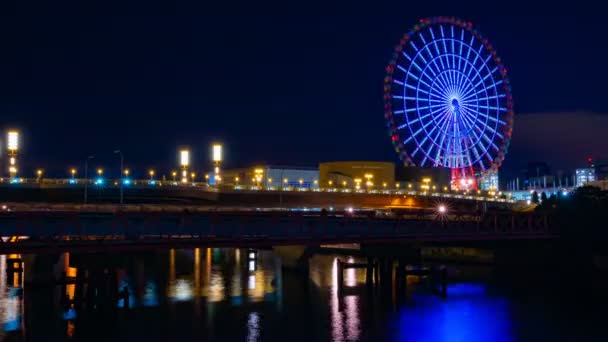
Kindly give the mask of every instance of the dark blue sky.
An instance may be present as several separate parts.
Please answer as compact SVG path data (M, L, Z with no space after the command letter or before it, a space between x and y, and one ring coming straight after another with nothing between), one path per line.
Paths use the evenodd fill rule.
M199 170L208 165L210 141L224 141L228 166L242 166L257 162L309 165L328 160L364 159L397 161L385 130L382 107L382 84L384 69L398 40L419 18L434 15L454 15L473 22L478 30L492 42L509 70L517 115L540 112L563 112L581 110L608 113L606 93L607 68L606 26L576 8L562 9L563 14L551 14L540 8L496 8L489 2L475 6L452 8L433 2L433 8L425 8L406 1L355 6L350 3L308 7L303 3L244 7L234 2L221 9L202 2L170 4L167 8L149 1L111 6L107 3L78 2L59 4L55 2L37 4L20 2L2 9L0 19L0 111L4 127L19 127L24 133L24 168L42 167L60 174L71 165L79 166L86 155L95 154L106 168L117 162L111 151L117 148L124 150L127 163L137 170L152 167L170 169L175 163L177 146L190 144ZM529 160L544 158L524 151L507 155L505 167L513 171ZM550 120L538 137L549 134L556 121Z

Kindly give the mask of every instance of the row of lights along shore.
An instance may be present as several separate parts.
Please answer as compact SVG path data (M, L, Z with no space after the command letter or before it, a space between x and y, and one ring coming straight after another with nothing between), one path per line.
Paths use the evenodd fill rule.
M7 152L9 160L8 171L11 182L19 182L17 175L19 170L17 158L20 147L20 133L16 130L7 130ZM194 182L196 174L193 172L189 172L190 166L190 150L187 148L179 148L179 163L181 171L181 182L184 183ZM223 147L221 143L213 143L212 148L213 178L216 184L220 183L222 179L220 173L222 161ZM114 154L120 154L121 158L121 173L124 177L123 184L128 185L131 183L129 176L131 172L128 168L123 169L122 151L118 150ZM96 169L97 178L93 181L95 185L103 185L104 181L103 179L104 169L100 167ZM77 183L76 177L78 172L76 168L70 168L69 171L71 184ZM148 171L150 185L154 185L156 172L152 169ZM36 169L36 178L41 181L44 172L42 169ZM88 178L87 169L89 160L95 157L90 155L85 162L85 178ZM171 172L174 183L178 174L176 170ZM204 176L209 182L209 174Z
M7 148L9 160L9 164L8 171L12 182L18 182L17 173L18 173L17 162L18 151L20 147L20 133L16 130L9 130L7 133ZM223 160L223 145L219 143L214 143L211 145L213 174L205 174L205 179L208 184L212 182L218 186L222 181L221 168ZM195 183L196 173L191 171L191 153L189 148L179 148L179 163L180 169L179 173L180 177L179 182L183 184ZM362 178L357 178L353 179L353 184L356 191L360 191L364 187L369 191L375 188L374 179L374 175L370 173L365 173ZM425 176L420 183L420 190L426 193L431 193L443 190L443 192L451 192L448 186L442 187L432 183L431 178ZM124 177L120 185L131 185L130 176L131 172L128 168L123 169L122 153L119 150L114 152L121 155L121 173ZM263 169L254 169L254 176L251 181L258 189L265 179ZM100 186L104 184L104 168L96 168L96 177L92 183ZM155 170L148 170L149 179L148 182L151 186L156 184L155 178L156 174ZM69 181L72 184L76 184L77 169L71 168L69 171L71 177ZM497 197L503 195L503 193L492 189L486 195ZM173 183L178 184L178 171L171 171ZM42 181L43 169L37 169L36 174L37 180ZM95 157L89 156L85 162L85 178L88 179L88 172L87 170L88 160ZM336 184L330 179L327 184L329 189L336 189ZM408 183L405 190L413 190L412 183ZM388 184L384 181L381 185L382 189L387 189ZM400 191L400 183L395 183L395 189ZM289 182L286 177L283 181L283 188ZM342 185L343 189L347 187L347 182L343 180ZM465 195L475 191L466 190L463 192ZM238 187L239 179L240 178L236 177L235 182ZM303 180L299 179L300 186L302 186ZM272 179L268 178L268 183L272 183ZM477 195L481 195L481 191L477 190ZM314 183L320 185L316 179Z

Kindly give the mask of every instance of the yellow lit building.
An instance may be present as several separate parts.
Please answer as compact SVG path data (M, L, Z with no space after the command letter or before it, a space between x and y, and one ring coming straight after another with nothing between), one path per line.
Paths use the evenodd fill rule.
M355 188L355 179L362 180L360 187L365 188L382 189L384 184L389 188L394 188L395 184L395 163L389 162L354 161L342 161L338 162L328 162L319 164L319 182L322 187L351 188Z

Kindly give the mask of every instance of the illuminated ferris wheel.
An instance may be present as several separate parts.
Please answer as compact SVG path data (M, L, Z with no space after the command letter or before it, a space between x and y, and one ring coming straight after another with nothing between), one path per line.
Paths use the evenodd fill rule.
M387 70L384 89L385 115L392 140L397 152L406 165L443 167L451 169L453 188L477 188L475 179L491 172L496 172L504 159L512 133L513 121L513 103L506 69L490 44L472 27L471 23L451 18L439 17L421 20L409 33L405 34L397 46Z

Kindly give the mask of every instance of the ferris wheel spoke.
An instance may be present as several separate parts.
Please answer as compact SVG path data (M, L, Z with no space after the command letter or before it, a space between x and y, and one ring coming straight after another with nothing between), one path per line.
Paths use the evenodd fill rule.
M506 125L507 124L505 121L495 118L487 113L484 113L480 111L477 113L482 116L494 122L502 125Z
M470 133L475 139L474 145L475 144L477 144L480 140L480 136L475 133L475 128L480 129L477 125L477 123L471 119L467 117L463 117L463 119L467 126Z
M443 150L447 154L449 146L443 146L446 141L447 134L442 134L441 137L441 141L438 146L438 150L435 158L436 162L439 162L441 157L441 153ZM446 119L441 127L440 131L437 133L439 134L447 129L447 127L451 121L447 119L446 115ZM448 166L447 163L441 162L442 166Z
M429 45L432 43L426 43L423 49L424 51L425 49L428 54L429 59L435 63L427 63L425 60L425 64L429 65L430 66L434 65L436 69L430 68L433 72L435 76L441 72L441 70L438 65L433 61L435 61L435 57L430 48L429 49Z
M494 99L499 100L500 98L504 98L507 96L504 94L497 94L499 95L485 96L487 97L478 98L479 101L489 101L490 99Z

